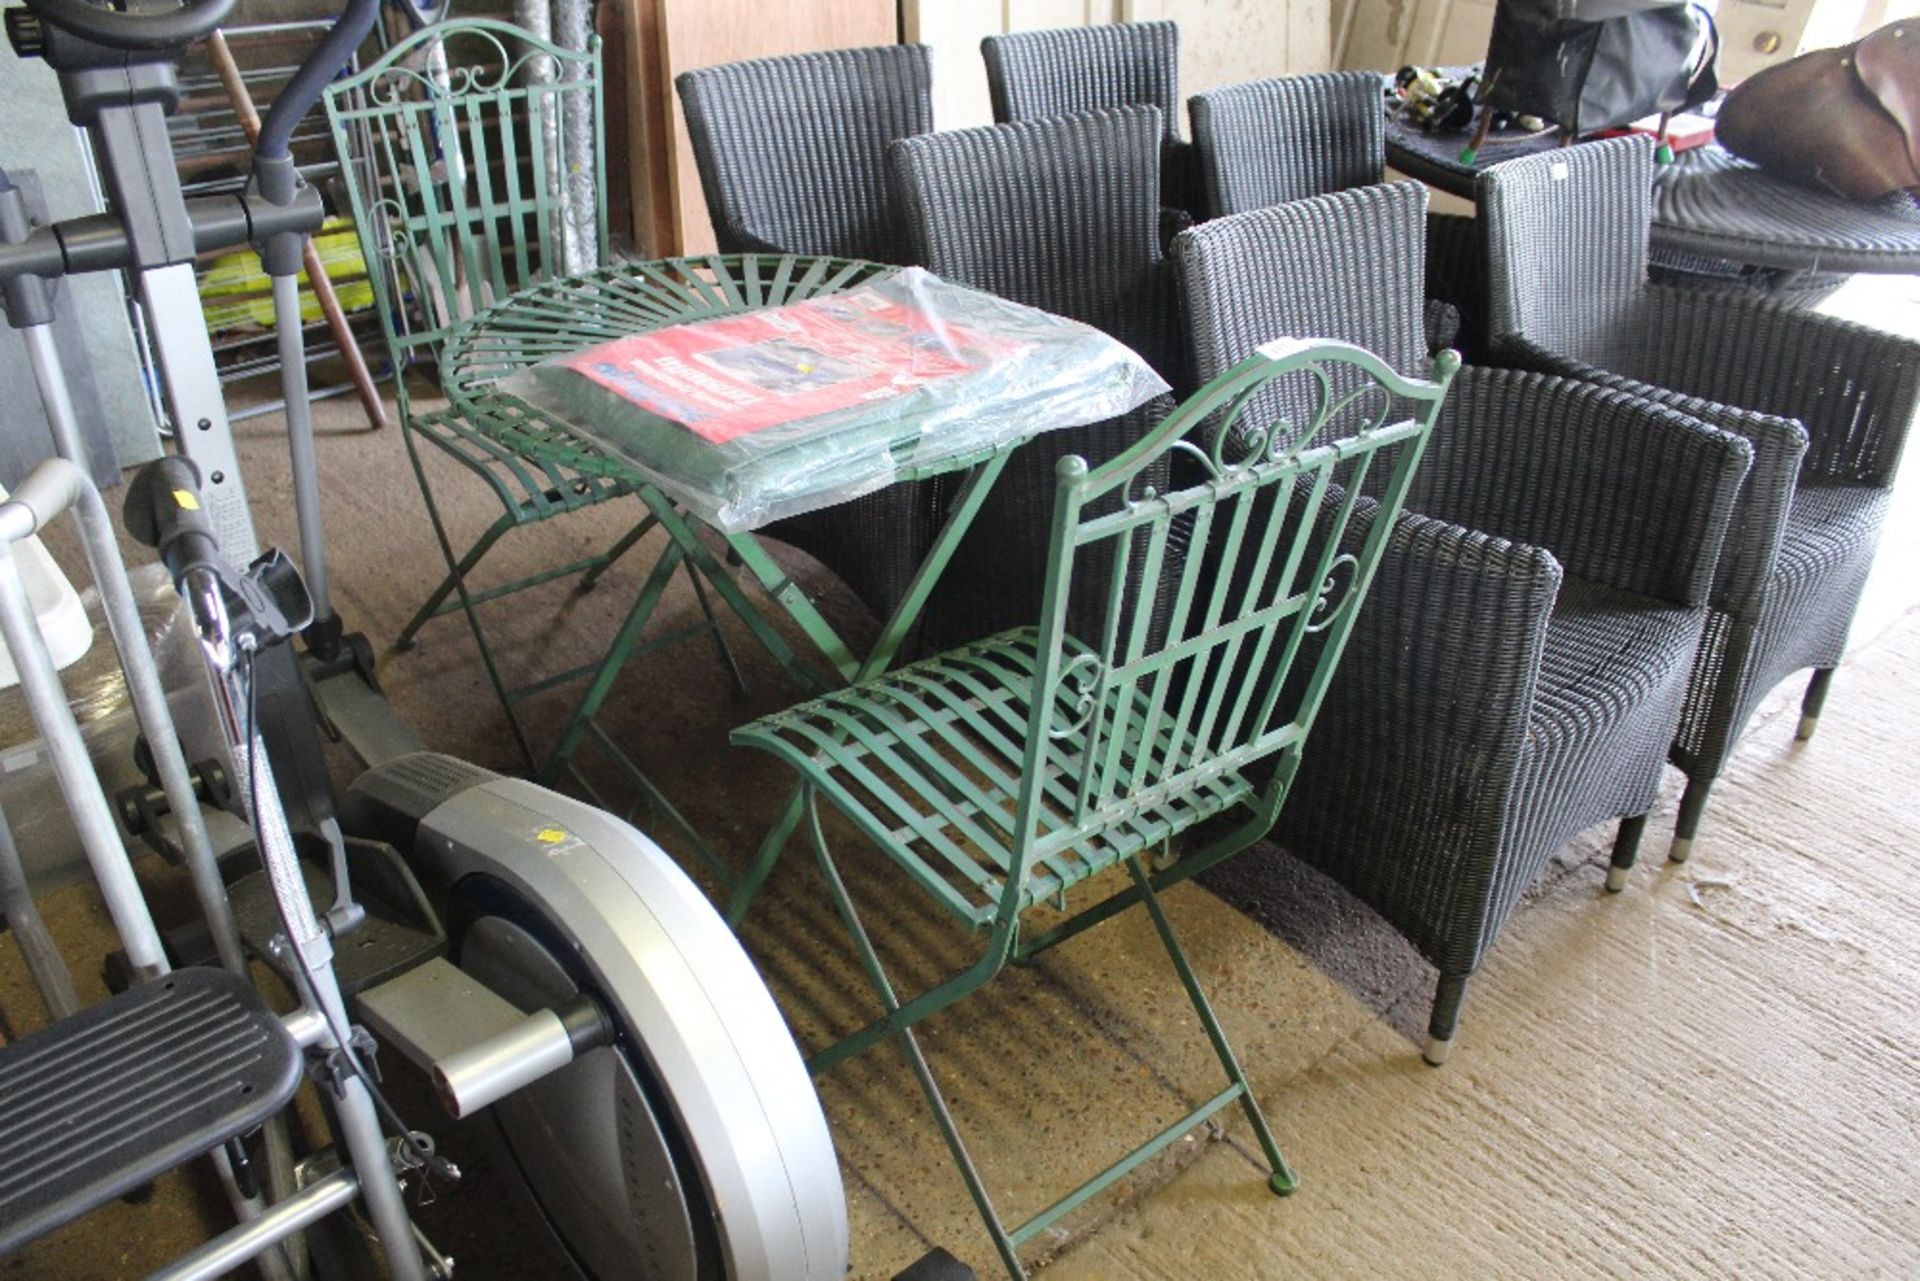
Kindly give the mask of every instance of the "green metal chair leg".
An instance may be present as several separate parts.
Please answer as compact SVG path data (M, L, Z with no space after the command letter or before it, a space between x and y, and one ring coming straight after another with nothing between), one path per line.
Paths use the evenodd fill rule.
M1239 1099L1271 1172L1270 1187L1277 1195L1289 1195L1297 1189L1299 1181L1281 1153L1240 1066L1164 912L1152 882L1137 854L1127 860L1128 868L1157 931L1228 1078L1239 1093Z
M438 616L448 597L455 593L459 581L472 571L486 554L515 523L511 513L503 513L450 569L448 573L404 626L396 639L396 648L403 650L411 648L418 633L425 623Z
M606 571L658 524L658 518L650 513L604 552L584 574L578 586L581 591L591 590Z
M799 824L807 804L807 790L802 787L795 790L773 825L746 873L737 883L726 912L727 924L736 932Z
M718 656L734 687L736 696L745 697L747 689L742 673L708 597L702 577L690 560L684 566L697 602L715 644Z
M572 757L588 734L592 722L637 643L640 635L682 559L682 553L677 543L672 543L664 550L646 579L636 600L595 674L591 683L568 723L559 742L540 770L539 780L548 786L566 770Z
M996 1210L910 1027L901 1029L897 1035L902 1052L920 1085L954 1161L1009 1274L1016 1281L1025 1281L1026 1275L1013 1242ZM819 819L816 793L805 787L795 801L803 805L816 858L843 923L853 939L870 982L889 1015L902 1008L829 851Z
M509 728L521 756L530 772L537 767L537 760L523 725L514 710L510 691L506 685L475 611L475 601L457 567L460 562L453 552L452 544L420 459L412 430L403 430L402 435L423 501L439 546L450 571L451 584L466 618L488 679L505 712Z

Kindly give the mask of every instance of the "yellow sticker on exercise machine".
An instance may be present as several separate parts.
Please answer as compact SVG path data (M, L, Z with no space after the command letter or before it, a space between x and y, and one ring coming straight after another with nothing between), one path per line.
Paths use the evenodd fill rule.
M201 505L196 495L191 491L180 489L175 489L173 495L177 504L183 510L195 511L200 510Z
M536 840L549 845L559 844L568 838L568 833L561 829L555 828L546 828L536 833Z

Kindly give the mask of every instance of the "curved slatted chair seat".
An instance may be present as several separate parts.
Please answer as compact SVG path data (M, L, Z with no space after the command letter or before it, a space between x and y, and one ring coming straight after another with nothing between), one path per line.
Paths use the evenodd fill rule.
M1022 754L1029 735L1039 632L1023 627L901 668L872 683L832 693L738 730L734 740L776 752L833 799L889 856L912 872L935 874L938 900L972 926L985 927L994 918L1011 865ZM1142 759L1142 787L1108 815L1111 823L1082 836L1072 821L1075 779L1086 764L1090 721L1109 730L1118 720L1141 726L1152 718L1148 690L1136 687L1126 703L1079 709L1065 687L1051 715L1057 725L1080 720L1080 727L1057 738L1057 768L1045 782L1048 803L1039 818L1035 863L1020 892L1021 908L1057 897L1076 884L1253 797L1257 785L1240 771L1224 770L1193 791L1156 791L1153 768L1191 753L1195 741L1189 731L1176 743L1163 723L1157 751ZM1139 755L1125 744L1117 749L1120 769L1131 772ZM1092 659L1095 651L1069 639L1073 653ZM1111 740L1102 732L1092 737L1097 752Z
M419 436L471 471L491 488L504 507L515 511L528 521L541 520L569 511L579 510L634 492L632 484L594 471L584 471L543 456L538 458L504 446L498 438L479 429L452 410L411 416L410 425Z

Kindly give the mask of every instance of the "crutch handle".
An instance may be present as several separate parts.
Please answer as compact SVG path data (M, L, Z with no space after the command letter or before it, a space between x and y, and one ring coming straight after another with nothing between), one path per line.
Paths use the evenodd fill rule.
M156 549L178 586L188 573L197 568L219 570L220 552L211 517L201 501L199 471L191 461L178 455L161 458L142 469L130 484L123 509L127 532L140 543Z
M45 459L12 491L0 508L0 536L11 543L36 533L78 501L85 484L85 477L78 467L64 458Z

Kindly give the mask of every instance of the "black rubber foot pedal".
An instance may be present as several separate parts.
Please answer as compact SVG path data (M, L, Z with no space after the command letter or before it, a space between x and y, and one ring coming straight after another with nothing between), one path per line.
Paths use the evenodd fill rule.
M0 1049L0 1244L1 1256L260 1124L290 1100L301 1080L301 1053L276 1016L247 982L225 971L193 968L151 981Z
M893 1281L977 1281L976 1273L943 1248L936 1247L895 1277Z

